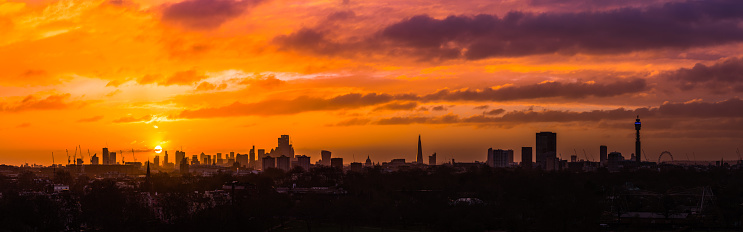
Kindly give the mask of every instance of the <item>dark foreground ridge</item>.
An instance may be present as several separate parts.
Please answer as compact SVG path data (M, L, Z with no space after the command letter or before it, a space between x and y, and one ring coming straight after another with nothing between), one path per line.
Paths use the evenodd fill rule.
M52 179L39 177L32 172L0 176L0 231L330 231L477 231L496 230L519 231L627 231L684 230L740 230L743 213L743 171L724 167L712 167L707 170L671 166L656 170L649 169L611 173L602 168L595 172L547 172L536 169L508 168L491 168L486 165L462 167L442 165L387 172L377 166L346 172L334 167L313 168L307 172L298 167L287 172L272 168L260 173L237 174L229 172L220 172L211 176L176 175L172 173L146 174L138 177L90 178L85 175L74 177L68 172L58 171ZM13 167L4 167L4 173L12 173Z

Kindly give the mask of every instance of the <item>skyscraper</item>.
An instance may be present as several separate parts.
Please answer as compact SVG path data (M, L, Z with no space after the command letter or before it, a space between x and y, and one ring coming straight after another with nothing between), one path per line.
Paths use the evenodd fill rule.
M600 148L600 165L602 166L606 166L607 164L607 146L605 145L601 145Z
M320 164L326 166L330 166L331 158L331 152L326 150L322 150L321 153L321 159Z
M640 135L641 123L638 115L636 120L634 124L636 132L635 156L636 160L634 161L638 162L641 162L641 153L642 149L641 148Z
M105 146L102 150L102 164L104 165L108 165L110 164L109 159L109 152L108 148L105 148Z
M545 170L551 171L555 170L556 154L556 133L550 132L541 132L536 134L536 161L537 165Z
M178 151L177 149L175 156L175 165L179 167L181 167L180 164L180 162L184 160L186 158L185 153L184 151Z
M163 167L164 166L166 166L167 165L169 161L169 157L167 151L164 151Z
M116 155L116 152L109 152L109 165L115 165L117 164L116 157L117 159Z
M249 155L249 163L245 165L247 165L249 167L255 167L256 155L255 150L255 146L253 146L251 150L250 148Z
M532 164L532 147L522 147L521 160L521 166L524 168L531 168Z
M281 135L278 139L278 145L275 150L274 152L278 153L274 156L278 156L283 155L289 157L294 157L294 150L291 143L290 142L289 135Z
M438 154L434 153L430 156L429 157L429 165L434 166L432 165L436 165L436 159L437 155Z
M153 160L153 164L156 168L157 167L160 165L160 158L159 156L155 156ZM149 162L148 164L148 169L149 167Z
M416 159L416 163L421 164L423 164L422 145L421 147L421 137L419 134L418 143L418 150Z

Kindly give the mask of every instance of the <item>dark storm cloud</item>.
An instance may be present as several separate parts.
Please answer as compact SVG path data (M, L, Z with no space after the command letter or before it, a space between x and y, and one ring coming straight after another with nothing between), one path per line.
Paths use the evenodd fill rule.
M244 13L248 8L259 4L263 0L244 0L240 1L226 0L187 0L185 1L169 5L163 10L162 17L164 21L173 22L194 29L209 29L218 27L223 23L229 20L237 17Z
M328 98L321 98L304 96L289 100L283 99L269 99L252 103L244 103L236 102L228 106L181 111L180 117L191 118L230 117L236 116L257 115L263 116L293 114L312 111L323 111L353 109L384 104L376 109L397 110L413 110L419 103L428 102L459 102L464 101L489 102L544 98L555 98L578 99L589 97L608 97L641 92L647 87L644 79L628 79L606 84L586 83L571 83L549 82L520 86L511 86L496 88L486 88L478 90L441 90L427 95L405 94L368 93L351 93ZM443 106L431 110L446 110Z
M733 91L740 92L743 88L743 59L737 58L729 58L711 65L705 65L698 62L693 68L684 68L663 74L671 80L679 82L681 89L688 90L700 87L707 88L716 92L724 92Z
M658 107L629 109L621 108L610 110L597 110L581 112L570 111L550 110L535 111L530 109L513 111L508 112L499 117L495 117L483 115L475 115L468 117L462 117L450 114L439 116L426 117L422 116L401 116L381 119L373 123L382 125L421 124L511 124L554 122L562 123L571 122L603 121L622 120L639 116L646 118L673 120L717 119L718 122L728 122L732 119L743 119L743 100L735 97L727 100L718 102L702 102L698 101L682 103L665 103Z
M613 83L606 84L584 83L547 82L536 84L520 86L509 86L498 88L488 88L481 90L440 90L435 93L423 96L422 99L431 101L436 100L444 100L455 101L459 100L466 101L484 101L488 100L497 101L502 101L522 99L530 99L554 97L559 97L575 99L575 98L596 97L607 97L640 92L647 88L647 82L643 79L630 79L626 80L620 80Z
M453 59L462 58L474 60L492 57L513 57L555 53L571 55L577 53L602 54L613 54L644 50L670 48L680 49L724 44L743 41L743 31L740 26L743 16L740 12L743 7L743 1L729 0L679 2L644 8L623 8L615 10L561 13L535 13L511 12L502 17L484 14L473 16L452 16L442 19L436 19L426 15L417 15L388 26L374 35L362 41L342 42L331 39L328 32L306 28L292 34L278 37L276 41L285 48L306 51L328 55L336 55L343 52L387 52L393 55L406 55L429 59Z

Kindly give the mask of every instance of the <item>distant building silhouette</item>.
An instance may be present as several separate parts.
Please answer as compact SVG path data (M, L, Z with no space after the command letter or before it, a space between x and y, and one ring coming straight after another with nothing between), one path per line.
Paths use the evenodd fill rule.
M95 153L91 158L91 164L94 165L99 165L99 158Z
M252 146L252 147L249 152L249 163L247 165L248 167L255 168L256 154L255 150L255 146Z
M186 157L185 152L183 151L178 151L177 149L175 156L175 160L176 166L180 167L180 162L183 161Z
M421 144L421 137L419 134L418 143L418 150L416 158L416 163L421 164L423 164L422 145Z
M164 157L162 166L164 167L167 166L168 162L169 164L169 159L168 152L166 151L162 151L164 152L164 156L162 157Z
M289 171L290 169L290 157L284 156L286 155L282 155L276 158L276 164L277 168L278 168L285 171Z
M289 136L290 135L281 135L278 139L278 145L276 148L271 154L275 156L279 156L283 155L289 157L294 157L294 150L290 141Z
M297 158L297 166L302 167L305 171L309 171L310 167L310 157L305 155L303 155L298 157Z
M193 155L191 161L191 165L200 165L199 157L197 155Z
M602 166L606 166L607 164L607 146L605 145L601 145L600 148L600 155L599 153L600 159L600 165Z
M436 153L434 153L430 156L429 157L429 165L434 166L432 165L436 165L436 160L437 156Z
M116 162L117 157L116 152L109 152L109 165L115 165L117 164L117 160Z
M350 171L359 172L361 172L363 169L362 163L358 162L352 162L349 166Z
M269 168L276 168L276 159L270 156L267 156L262 158L262 170L264 170L264 171Z
M156 167L160 166L160 158L159 156L155 156L153 159L153 166ZM149 167L149 162L148 164L148 169Z
M513 150L509 150L497 149L493 150L491 147L488 151L489 153L488 161L488 165L492 167L510 167L513 162Z
M641 153L642 151L641 146L640 135L641 123L638 115L634 124L636 132L636 136L635 153L635 161L637 162L641 162Z
M521 156L521 167L526 168L531 168L532 164L532 147L522 147Z
M326 150L322 150L321 152L321 156L320 165L329 166L331 165L331 152Z
M189 173L189 168L188 159L184 157L179 162L178 160L179 165L180 173L183 174ZM178 154L178 151L175 153Z
M102 164L106 165L110 165L112 163L109 160L109 152L108 148L104 147L102 150Z
M369 167L373 166L373 163L371 159L370 160L370 156L368 156L366 160L364 165L365 167Z
M550 132L541 132L536 134L536 159L537 165L545 170L551 171L556 169L556 155L557 151L556 146L556 133Z
M338 168L343 169L343 158L331 158L331 167L334 167Z
M607 158L608 160L608 164L607 166L609 171L612 172L616 172L620 170L620 162L625 160L621 153L617 152L612 152L610 153L609 153Z

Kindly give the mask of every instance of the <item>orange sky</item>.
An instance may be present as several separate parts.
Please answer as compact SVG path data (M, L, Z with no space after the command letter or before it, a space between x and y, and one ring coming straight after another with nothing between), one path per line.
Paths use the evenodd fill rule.
M743 16L733 10L743 7L738 1L618 1L548 0L401 1L177 0L79 0L0 0L0 162L15 165L25 163L50 164L52 151L60 164L66 148L72 153L77 145L96 154L106 145L113 150L140 150L138 160L155 157L151 149L158 145L171 152L182 147L188 154L230 152L246 153L252 145L270 151L280 134L290 134L297 153L319 159L320 150L329 150L349 163L371 157L376 163L396 158L415 159L418 133L422 135L424 154L438 153L439 160L484 161L488 147L516 150L517 162L521 146L534 146L534 133L542 131L558 132L558 151L564 159L585 149L590 159L597 159L599 144L629 155L634 148L632 121L638 113L643 121L643 147L649 159L656 159L663 150L671 151L676 159L737 160L735 149L743 145L743 60L739 56L743 50Z

